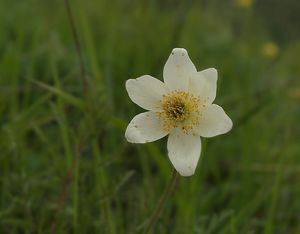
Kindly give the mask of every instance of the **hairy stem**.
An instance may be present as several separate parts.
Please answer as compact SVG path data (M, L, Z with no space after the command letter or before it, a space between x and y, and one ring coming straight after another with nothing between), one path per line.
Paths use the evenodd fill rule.
M174 189L179 175L177 171L174 168L172 174L172 175L170 180L164 192L161 197L155 210L152 215L146 228L145 229L144 234L147 234L155 224L159 216L162 209L169 197L172 193Z

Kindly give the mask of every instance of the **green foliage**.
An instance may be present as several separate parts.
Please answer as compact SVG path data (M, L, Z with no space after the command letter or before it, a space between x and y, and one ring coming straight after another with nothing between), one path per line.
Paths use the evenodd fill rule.
M16 1L0 0L0 174L0 233L141 233L170 177L172 167L166 155L166 140L145 145L135 145L127 143L124 138L124 131L131 118L142 110L130 102L124 86L126 80L146 73L162 79L163 65L173 47L185 47L199 70L214 66L219 72L217 104L221 104L234 122L234 128L229 134L203 141L202 155L195 175L188 178L181 178L176 192L165 208L153 232L182 234L199 233L265 233L300 233L299 177L300 169L299 127L300 107L299 23L295 23L288 13L299 12L300 6L298 1L286 1L282 10L278 0L271 5L266 1L255 1L247 7L240 1L122 1L118 0L86 1L78 0L70 1L81 46L88 80L88 90L83 91L79 60L65 6L63 1ZM283 10L285 16L277 28L266 15L275 15L277 23ZM288 25L288 30L284 34L283 25Z

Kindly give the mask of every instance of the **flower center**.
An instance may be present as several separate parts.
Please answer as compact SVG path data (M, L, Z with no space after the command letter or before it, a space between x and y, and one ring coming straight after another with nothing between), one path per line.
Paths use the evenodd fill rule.
M182 100L170 99L171 100L166 100L164 104L163 102L163 108L167 116L171 119L173 119L177 121L181 121L185 119L186 117L187 111L185 105L185 104Z
M181 127L183 131L187 133L192 130L195 125L199 123L199 114L200 116L199 104L200 98L193 95L187 92L176 90L163 96L161 101L161 105L164 112L157 112L159 118L163 119L164 123L164 128L167 132L176 127Z

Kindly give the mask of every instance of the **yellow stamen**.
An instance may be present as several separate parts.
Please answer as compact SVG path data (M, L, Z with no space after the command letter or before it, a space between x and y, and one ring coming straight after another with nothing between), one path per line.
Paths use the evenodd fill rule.
M199 124L200 110L199 101L200 103L200 98L193 95L187 92L176 90L163 96L162 101L161 99L161 104L163 111L157 113L158 117L164 121L164 130L169 131L176 127L181 127L184 132L188 134L190 130L192 130L195 125ZM205 105L205 103L202 104Z

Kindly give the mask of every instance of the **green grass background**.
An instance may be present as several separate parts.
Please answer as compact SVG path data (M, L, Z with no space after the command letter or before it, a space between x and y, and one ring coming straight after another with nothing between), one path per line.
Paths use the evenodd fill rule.
M203 148L195 175L187 178L181 177L176 191L166 205L152 233L194 234L228 233L300 234L300 79L300 28L300 3L296 0L258 0L246 7L233 0L192 1L124 0L74 0L70 2L82 50L83 58L89 84L85 92L81 80L80 65L64 1L42 1L32 0L22 1L0 0L0 233L102 233L114 234L141 233L171 175L172 167L167 157L166 140L143 145L128 144L124 137L125 128L130 119L142 110L131 102L126 92L124 84L127 79L149 74L161 79L164 64L173 47L185 47L199 71L212 66L219 71L217 104L222 105L235 124L232 131L225 135L202 140Z

